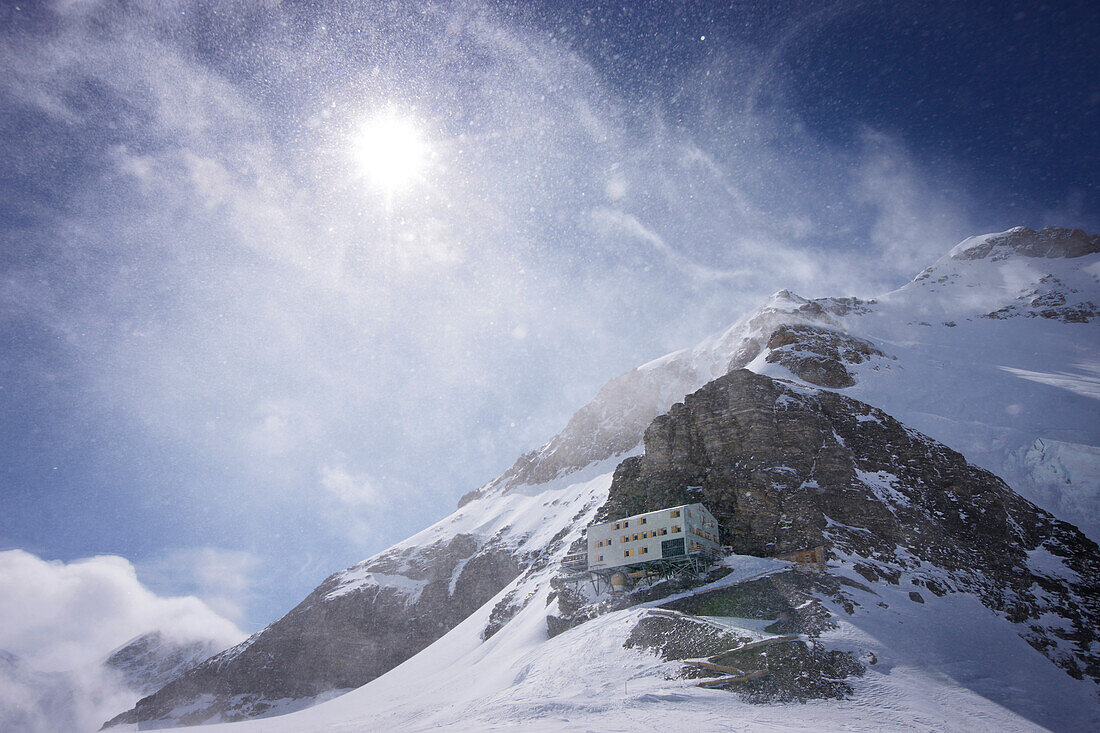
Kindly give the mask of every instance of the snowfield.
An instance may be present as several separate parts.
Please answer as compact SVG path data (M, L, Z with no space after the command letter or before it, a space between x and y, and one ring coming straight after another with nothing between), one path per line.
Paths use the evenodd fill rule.
M204 728L214 733L394 730L503 730L521 726L538 731L636 731L641 726L676 726L690 730L731 730L968 731L1094 730L1100 728L1100 708L1094 683L1072 679L1020 638L1016 629L967 594L953 593L940 598L928 593L920 605L909 598L907 581L864 594L853 616L830 604L837 626L820 638L831 647L852 652L868 667L863 678L848 678L854 690L851 700L764 705L747 704L730 692L699 688L694 680L678 679L681 662L664 662L653 653L622 646L634 626L653 603L606 614L550 639L546 634L548 583L556 567L517 581L428 648L362 688L312 708L284 716ZM610 485L611 472L527 498L528 507L587 503ZM787 569L790 562L735 555L725 561L734 571L715 583L695 589L697 593ZM532 600L497 634L482 642L481 633L496 602L512 591ZM758 619L708 618L713 623L737 629L750 639L769 636ZM1047 553L1035 553L1030 562L1055 574L1066 572L1062 562ZM861 581L842 559L831 571Z
M540 731L635 731L644 726L674 726L688 730L847 730L851 731L1094 730L1100 725L1100 712L1092 683L1072 680L1025 643L1008 624L992 617L978 601L963 594L927 598L928 608L919 608L901 588L872 599L852 617L837 609L840 625L822 640L876 661L862 678L849 679L855 691L851 700L765 705L744 704L732 693L698 688L692 680L675 679L681 663L662 662L656 654L622 647L636 621L649 611L643 606L610 613L550 639L545 638L545 594L541 594L502 632L482 643L480 635L490 604L420 654L362 688L311 709L281 717L207 728L213 733L392 730L500 730L520 727ZM759 621L722 618L713 621L743 628L745 636L759 635Z

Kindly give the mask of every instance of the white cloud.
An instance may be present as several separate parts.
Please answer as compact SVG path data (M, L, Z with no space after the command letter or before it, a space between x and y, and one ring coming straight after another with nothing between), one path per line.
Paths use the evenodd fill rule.
M637 217L625 212L605 207L597 207L591 213L594 223L610 232L616 230L629 237L646 244L666 258L670 264L685 275L693 279L705 282L719 280L739 279L746 275L744 271L718 269L694 262L673 248L656 232L641 222Z
M98 730L104 721L130 707L141 695L125 686L116 672L100 664L112 651L134 637L157 630L178 641L212 640L224 648L240 641L245 635L231 622L219 615L196 597L160 597L140 582L131 563L118 556L99 556L71 562L46 561L22 550L0 551L0 730L27 733L49 733Z
M952 244L973 233L973 227L959 205L951 201L950 194L938 192L929 182L931 177L927 168L918 166L900 142L880 132L868 129L862 135L863 150L852 193L858 202L871 206L874 211L870 231L870 241L877 247L879 256L893 269L911 276L943 255Z
M18 656L38 671L49 672L71 670L100 661L114 649L136 636L158 629L180 640L215 638L228 646L245 636L234 624L216 613L196 597L160 597L139 582L132 563L118 556L99 556L70 562L46 561L22 550L0 551L0 648Z
M0 659L0 730L21 733L93 732L98 730L104 721L131 707L139 697L137 693L125 687L118 677L103 667L89 667L67 672L44 673L33 670L17 658Z
M155 588L169 588L193 594L217 613L236 622L242 622L247 614L248 604L252 598L259 558L250 552L209 547L173 549L150 561L139 563L138 571Z
M342 466L324 466L321 470L321 483L324 489L341 503L355 506L380 504L383 498L370 478L363 475L356 475L351 473Z

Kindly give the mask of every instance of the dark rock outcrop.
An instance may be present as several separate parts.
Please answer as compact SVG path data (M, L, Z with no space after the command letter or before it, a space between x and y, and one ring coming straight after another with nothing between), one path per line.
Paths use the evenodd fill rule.
M970 247L964 244L951 256L955 259L966 260L984 259L999 260L1014 256L1053 258L1073 258L1100 252L1100 235L1090 235L1079 229L1047 227L1037 231L1027 227L1016 227L1002 234L984 237Z
M997 476L968 464L961 455L902 425L878 409L835 393L801 388L742 370L715 380L652 422L645 434L645 454L620 464L600 518L623 516L694 501L703 501L721 523L721 540L740 554L776 555L824 544L871 582L896 583L904 572L913 582L935 594L957 591L973 593L989 608L1020 626L1021 636L1073 676L1100 678L1100 551L1090 539L1012 492Z
M985 314L981 317L1003 320L1014 317L1042 318L1060 321L1064 323L1087 323L1100 315L1100 306L1090 300L1082 300L1075 289L1069 288L1059 277L1049 274L1039 279L1035 285L1022 293L1012 302L994 311Z
M770 363L779 363L799 378L811 384L831 388L842 388L854 385L856 381L845 365L861 364L875 356L882 357L884 353L869 342L838 331L807 325L794 324L781 326L772 332L766 346L771 350L765 360Z

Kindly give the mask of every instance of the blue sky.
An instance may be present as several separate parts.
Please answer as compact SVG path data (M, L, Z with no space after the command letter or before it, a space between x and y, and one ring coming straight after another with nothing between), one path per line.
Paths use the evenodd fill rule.
M1019 225L1098 227L1098 12L1087 3L1001 4L980 11L959 3L514 3L327 3L117 4L93 2L5 3L0 10L0 186L0 321L1 548L20 548L52 560L116 553L133 561L143 582L163 593L195 593L250 630L279 617L325 576L449 514L459 496L503 471L520 453L544 442L607 378L724 327L780 287L808 296L876 293L900 285L966 235ZM384 110L410 121L425 144L423 167L413 185L384 195L356 168L356 130Z

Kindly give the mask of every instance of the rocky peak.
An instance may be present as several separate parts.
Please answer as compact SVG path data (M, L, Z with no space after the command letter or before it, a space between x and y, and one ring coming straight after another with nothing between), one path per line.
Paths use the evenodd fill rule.
M1050 258L1073 258L1100 252L1100 235L1090 235L1081 230L1047 226L1039 231L1026 227L1016 227L1005 232L968 238L954 248L949 255L951 259L962 260L988 259L994 261L1016 256Z
M144 695L150 694L178 676L222 650L223 645L213 640L176 641L162 632L156 631L136 637L111 653L103 664L120 672L128 687Z

